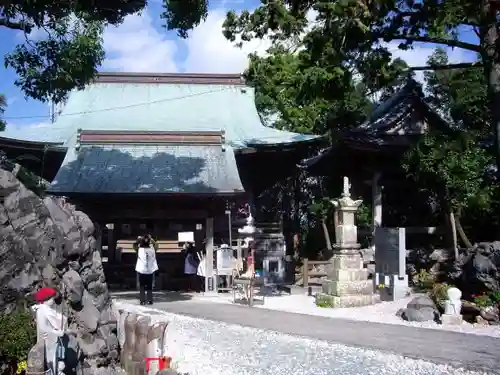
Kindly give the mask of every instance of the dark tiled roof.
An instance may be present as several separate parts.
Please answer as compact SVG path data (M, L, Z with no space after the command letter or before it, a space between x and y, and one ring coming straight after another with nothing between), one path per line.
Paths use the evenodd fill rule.
M232 194L244 191L240 181L233 150L229 146L224 150L221 145L208 145L200 146L186 145L136 146L130 145L126 146L82 146L78 152L74 149L69 150L60 169L48 190L51 194L67 195L78 193L157 193L164 194L183 193L202 194L206 193L217 194Z
M410 78L402 89L375 108L366 121L357 127L346 131L340 135L340 144L352 149L370 150L377 151L384 149L404 148L410 146L420 136L432 128L443 131L449 131L451 127L426 101L420 84ZM320 154L303 162L303 166L308 169L315 168L323 169L320 165L327 165L333 162L336 145L326 149Z

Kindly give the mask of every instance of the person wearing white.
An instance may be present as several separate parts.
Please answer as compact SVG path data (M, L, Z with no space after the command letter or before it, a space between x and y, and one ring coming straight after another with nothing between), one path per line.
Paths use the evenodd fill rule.
M186 252L185 260L184 265L184 274L188 276L189 280L189 286L188 291L192 291L199 292L200 285L199 278L197 272L199 261L198 261L195 249L192 243L185 243L183 247Z
M48 288L44 288L35 296L38 303L31 308L36 312L37 340L44 340L47 366L51 371L53 375L57 375L64 370L64 360L63 355L59 355L58 350L65 350L60 345L60 338L65 334L64 329L66 325L66 317L60 313L53 307L54 303L55 290Z
M154 273L159 270L157 262L155 250L152 245L150 236L146 236L139 240L137 252L137 260L135 269L139 276L140 296L140 302L142 306L147 303L151 305L153 302L152 290Z

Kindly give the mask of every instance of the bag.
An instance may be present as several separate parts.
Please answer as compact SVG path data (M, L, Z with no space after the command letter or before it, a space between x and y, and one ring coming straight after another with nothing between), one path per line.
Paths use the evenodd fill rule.
M206 265L205 267L206 259L204 258L202 258L198 266L197 271L197 275L203 277L207 276L206 275Z
M199 263L193 254L188 254L187 256L187 260L190 265L196 269L198 267Z

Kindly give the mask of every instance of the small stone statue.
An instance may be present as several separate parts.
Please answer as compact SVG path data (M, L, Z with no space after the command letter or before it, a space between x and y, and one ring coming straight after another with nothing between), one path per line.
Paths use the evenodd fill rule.
M447 290L447 296L448 300L446 301L445 302L445 314L454 315L460 315L461 313L461 308L462 304L461 299L462 293L458 288L452 287Z
M56 290L52 288L41 288L35 295L35 299L38 305L32 306L36 313L37 337L37 341L43 341L45 348L46 362L49 369L55 375L61 373L64 369L64 346L63 348L60 339L64 334L64 328L66 325L66 317L54 308L54 299L57 294Z

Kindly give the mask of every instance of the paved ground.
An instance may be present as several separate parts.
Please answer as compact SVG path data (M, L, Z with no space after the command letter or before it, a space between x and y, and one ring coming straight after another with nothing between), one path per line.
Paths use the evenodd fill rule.
M393 325L344 320L305 315L239 306L198 301L170 301L155 303L154 307L172 313L249 327L270 330L291 335L323 340L330 342L394 353L408 357L422 359L438 363L493 373L500 373L500 340L490 337Z
M153 321L169 321L165 344L165 354L173 358L173 367L180 373L186 375L286 375L294 374L307 375L330 375L334 374L353 375L485 375L495 374L495 371L473 371L444 364L437 364L420 359L413 359L387 352L355 347L327 341L286 334L270 330L266 330L205 319L201 319L136 305L127 301L119 300L115 302L118 309L150 316ZM198 308L202 309L207 306L198 303Z

